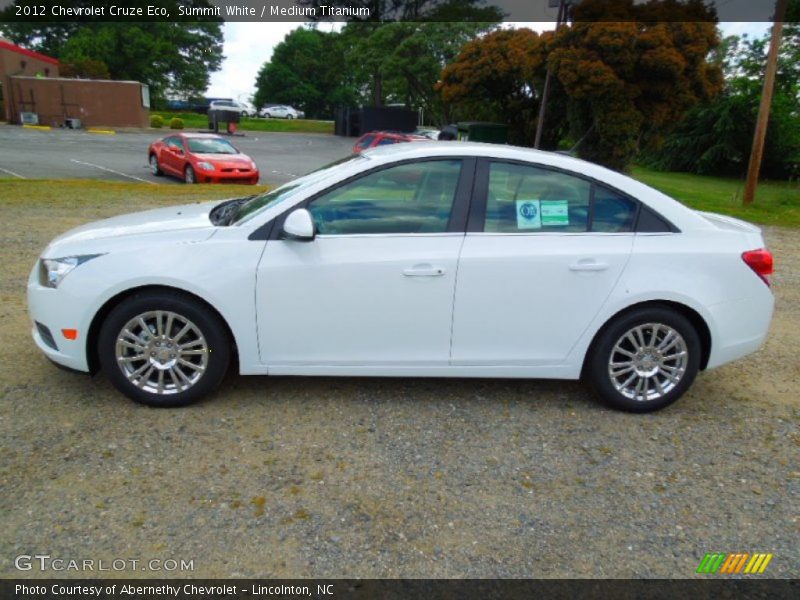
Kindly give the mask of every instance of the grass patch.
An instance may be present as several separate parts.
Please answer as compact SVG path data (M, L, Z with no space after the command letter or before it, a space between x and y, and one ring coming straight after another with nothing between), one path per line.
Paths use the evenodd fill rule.
M7 209L23 206L33 208L49 208L67 212L72 208L82 209L95 208L105 216L109 213L118 214L156 207L243 196L268 190L270 186L218 185L160 185L80 179L58 180L40 180L0 179L0 205Z
M744 181L736 179L695 175L686 173L662 172L635 166L631 175L638 180L653 187L695 209L725 214L755 223L793 227L800 227L800 182L759 182L754 203L748 206L742 204Z
M244 117L238 125L238 130L243 131L306 133L334 134L334 121L324 121L301 119L265 119ZM188 112L151 112L151 116L158 115L164 119L165 124L169 123L171 119L176 117L182 119L186 129L208 129L208 117L203 114ZM169 131L168 126L163 129Z
M0 248L12 250L13 258L0 251L0 260L4 257L11 261L21 260L27 268L46 244L54 237L74 227L105 218L156 208L213 200L245 196L267 190L269 186L201 185L160 185L92 180L36 180L0 179L0 208L10 225L0 237Z

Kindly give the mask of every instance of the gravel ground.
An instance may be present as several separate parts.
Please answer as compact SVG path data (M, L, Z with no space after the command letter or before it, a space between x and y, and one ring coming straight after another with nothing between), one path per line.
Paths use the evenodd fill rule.
M27 272L50 237L82 220L67 210L43 212L35 207L15 214L2 233L0 384L0 515L0 577L82 576L82 572L16 571L12 560L19 554L45 554L64 559L193 559L192 572L126 570L110 576L290 577L692 577L704 552L773 552L767 576L796 578L800 572L798 544L798 384L800 380L800 230L769 229L765 234L777 258L777 312L767 346L752 358L700 375L692 390L678 404L657 414L638 416L610 411L596 404L581 385L573 382L230 377L213 399L183 410L155 410L133 404L113 391L107 380L58 371L39 354L30 339L23 295Z

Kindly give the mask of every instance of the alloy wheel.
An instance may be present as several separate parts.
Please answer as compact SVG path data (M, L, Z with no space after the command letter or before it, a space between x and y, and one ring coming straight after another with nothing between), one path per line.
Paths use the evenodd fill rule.
M664 397L680 383L687 371L688 359L687 343L677 330L665 324L652 322L638 325L625 332L617 341L610 352L608 363L608 375L614 388L625 397L638 402L657 400Z
M190 389L202 378L208 366L209 346L201 330L190 320L176 312L155 310L137 315L126 323L117 336L115 352L117 364L128 381L143 391L160 395L176 394Z

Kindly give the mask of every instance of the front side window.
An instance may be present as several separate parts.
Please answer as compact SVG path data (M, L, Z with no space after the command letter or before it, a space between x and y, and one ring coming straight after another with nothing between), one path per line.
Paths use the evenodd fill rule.
M591 193L591 183L582 179L551 170L518 164L493 162L490 167L486 215L484 231L508 233L565 232L586 232L589 220L589 208Z
M434 160L399 165L371 173L342 185L311 202L308 206L320 234L326 235L359 234L401 234L446 232L461 171L461 160Z

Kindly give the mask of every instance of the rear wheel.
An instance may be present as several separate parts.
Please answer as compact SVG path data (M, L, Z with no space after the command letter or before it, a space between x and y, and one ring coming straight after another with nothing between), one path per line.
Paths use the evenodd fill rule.
M294 118L293 115L289 114L287 114L286 119L289 120L293 119Z
M154 176L161 176L163 173L159 165L157 157L155 154L151 154L149 159L149 163L151 172Z
M665 407L679 399L694 381L700 365L701 344L697 331L688 319L676 311L665 307L643 307L622 315L605 327L591 349L587 365L587 375L594 389L605 402L615 408L631 412L649 412Z
M185 169L184 176L184 180L186 184L196 184L196 175L194 170L191 165L187 165Z
M216 314L196 300L178 293L149 292L134 295L113 309L101 327L98 343L98 353L102 368L117 389L135 401L155 407L171 407L187 405L200 399L214 390L221 382L228 368L230 357L230 340L225 327Z

